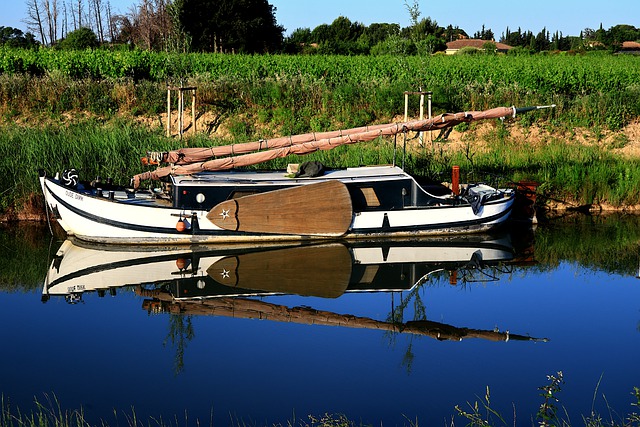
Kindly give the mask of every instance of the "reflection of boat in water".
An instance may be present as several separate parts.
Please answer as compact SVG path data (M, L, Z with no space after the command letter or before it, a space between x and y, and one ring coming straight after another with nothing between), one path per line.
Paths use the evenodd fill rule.
M83 242L68 240L63 243L50 266L42 296L78 294L89 291L114 293L116 288L131 285L154 285L170 289L174 298L210 298L218 296L235 296L289 294L335 298L346 292L363 291L400 291L410 289L427 275L443 270L454 271L460 267L496 265L513 259L514 251L508 239L442 238L425 240L388 240L377 242L346 244L339 242L306 245L246 246L148 247L100 245L88 245Z
M267 319L292 322L360 327L433 336L439 339L460 339L474 336L493 340L532 339L503 332L459 328L425 320L402 323L381 321L301 307L291 308L258 300L250 297L289 294L329 298L336 298L346 293L361 292L398 292L412 290L436 272L449 272L450 279L465 280L466 274L502 266L514 260L515 253L508 238L489 239L476 236L463 238L440 238L424 240L400 240L348 243L338 242L304 245L247 247L243 246L157 247L136 247L92 246L68 240L63 243L50 266L43 288L43 302L54 296L63 296L70 302L80 302L85 291L116 295L117 288L134 286L138 295L148 298L143 305L148 311ZM494 272L485 277L495 277Z

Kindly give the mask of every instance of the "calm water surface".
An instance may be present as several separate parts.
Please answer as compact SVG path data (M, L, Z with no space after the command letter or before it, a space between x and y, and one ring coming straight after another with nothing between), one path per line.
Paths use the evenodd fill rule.
M640 351L640 282L638 278L640 221L637 217L617 218L580 217L542 224L533 233L506 233L491 237L345 245L340 243L308 247L231 247L155 248L151 251L92 247L49 237L48 230L25 228L3 231L0 237L5 253L0 280L1 363L0 392L11 406L29 412L35 402L56 399L64 410L82 408L88 421L124 425L134 412L138 419L161 419L168 424L257 425L309 421L308 415L343 414L357 422L378 425L422 425L467 424L453 409L483 399L489 387L492 407L502 413L508 424L529 425L542 400L538 388L547 384L547 375L562 371L566 380L558 397L575 425L593 410L616 420L634 410L632 389L640 384L637 356Z

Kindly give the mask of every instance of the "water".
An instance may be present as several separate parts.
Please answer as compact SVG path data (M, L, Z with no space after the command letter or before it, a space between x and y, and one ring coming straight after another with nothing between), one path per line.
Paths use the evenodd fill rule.
M355 422L376 425L421 425L468 424L455 410L456 404L466 411L477 400L481 405L489 388L491 407L501 413L508 424L530 424L543 400L538 388L549 384L547 376L562 371L565 381L557 396L575 425L593 410L617 421L634 410L633 388L640 385L636 357L640 348L640 280L636 278L638 267L639 217L581 217L540 225L534 232L448 241L374 243L355 247L338 244L296 248L159 248L150 253L75 246L58 238L50 242L47 230L22 228L0 234L6 255L1 268L0 312L2 353L0 390L6 402L28 413L35 399L49 408L82 409L87 420L125 426L134 414L139 420L158 419L167 424L262 425L310 422L309 415L343 414Z

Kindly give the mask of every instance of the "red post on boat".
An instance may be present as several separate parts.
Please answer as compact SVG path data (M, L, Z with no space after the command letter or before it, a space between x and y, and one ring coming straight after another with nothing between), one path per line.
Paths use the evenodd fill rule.
M452 190L454 194L459 195L460 193L460 170L459 166L453 166L452 169Z

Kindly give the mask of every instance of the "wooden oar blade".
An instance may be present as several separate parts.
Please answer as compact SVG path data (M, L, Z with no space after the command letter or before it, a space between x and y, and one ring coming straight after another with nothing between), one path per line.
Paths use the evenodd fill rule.
M206 217L215 225L226 230L260 233L338 237L344 235L351 225L353 213L351 198L346 185L338 181L324 181L317 183L305 184L295 187L256 194L222 202L210 210Z
M223 285L261 291L323 297L328 298L335 298L343 294L347 288L350 280L352 268L352 258L348 248L341 244L335 244L290 248L242 254L231 257L224 258L212 264L207 270L207 274L213 279Z

